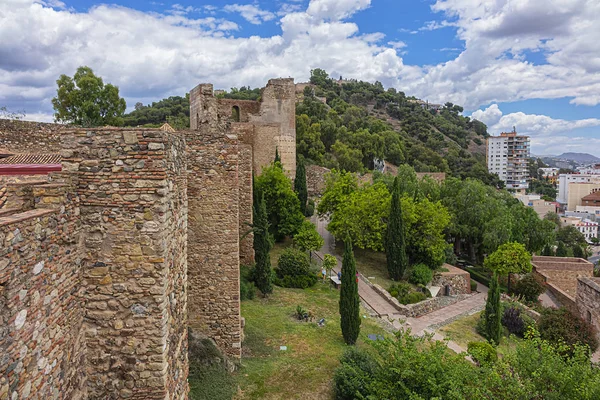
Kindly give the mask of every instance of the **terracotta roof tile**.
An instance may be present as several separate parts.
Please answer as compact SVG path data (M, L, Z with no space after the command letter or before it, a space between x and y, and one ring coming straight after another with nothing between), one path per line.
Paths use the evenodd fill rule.
M600 191L597 191L595 192L583 197L582 200L583 201L600 201Z
M16 154L6 158L0 158L0 164L61 164L61 156L58 154L37 154L33 153L31 154Z

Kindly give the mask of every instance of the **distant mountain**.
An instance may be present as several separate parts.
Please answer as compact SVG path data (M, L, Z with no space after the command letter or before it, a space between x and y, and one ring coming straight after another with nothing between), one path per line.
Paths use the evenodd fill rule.
M600 158L596 157L596 156L586 153L581 153L567 152L569 153L564 153L558 156L555 157L559 159L564 159L574 161L580 163L591 163L600 162Z

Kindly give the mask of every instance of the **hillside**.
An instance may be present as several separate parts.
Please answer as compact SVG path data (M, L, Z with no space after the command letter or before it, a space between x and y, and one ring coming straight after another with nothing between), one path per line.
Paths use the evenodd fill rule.
M600 162L600 158L590 154L586 153L580 153L568 152L560 155L555 158L568 160L573 161L580 163L595 163Z
M417 172L442 172L461 178L473 177L495 186L502 186L497 177L488 173L485 163L485 139L489 136L485 124L461 115L463 107L449 103L438 105L426 103L393 88L385 89L381 83L331 79L325 71L317 69L311 72L310 84L297 84L298 100L296 112L297 150L309 163L356 172L365 172L373 169L375 159L384 160L396 165L407 163L414 167ZM151 125L156 127L168 121L175 129L183 129L189 126L189 100L187 95L183 97L176 96L145 106L139 103L134 111L125 116L125 126ZM258 99L261 90L243 87L239 89L234 88L229 92L218 92L219 97L246 99Z

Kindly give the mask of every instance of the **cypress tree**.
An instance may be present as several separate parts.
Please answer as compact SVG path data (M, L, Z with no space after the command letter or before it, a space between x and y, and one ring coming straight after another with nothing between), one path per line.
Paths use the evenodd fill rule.
M351 242L348 238L345 242L345 246L342 264L342 270L339 309L341 318L341 327L344 340L348 345L354 345L359 335L361 321L360 316L358 288L358 279L356 271L356 266Z
M545 256L554 256L554 251L552 247L548 244L545 244L547 245L543 248L542 255Z
M265 296L273 292L272 279L272 272L269 254L272 246L269 231L269 224L265 201L262 193L255 192L253 210L253 228L254 236L253 245L255 252L255 263L254 280L257 287L261 292Z
M279 163L277 162L281 163L281 159L279 154L278 151L278 147L276 147L276 151L274 163Z
M308 197L307 188L306 175L306 171L303 160L299 158L297 165L296 174L294 182L294 189L300 201L300 207L302 214L306 216L306 209Z
M406 253L404 231L400 198L401 194L400 181L397 176L394 181L392 196L390 215L387 228L386 239L386 259L388 271L390 278L397 281L401 279L408 265L408 259Z
M494 273L491 280L487 298L484 316L485 318L485 325L488 341L493 344L498 345L500 341L502 325L501 324L501 318L502 318L500 306L500 289L498 279L498 275Z

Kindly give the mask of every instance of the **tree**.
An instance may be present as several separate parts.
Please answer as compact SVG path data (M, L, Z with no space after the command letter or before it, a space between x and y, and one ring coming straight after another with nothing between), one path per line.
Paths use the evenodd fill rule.
M587 258L585 255L584 251L580 245L578 244L577 244L572 247L573 252L573 256L577 258Z
M296 193L300 202L300 209L303 215L306 215L306 209L308 197L306 175L306 171L304 163L302 159L298 159L296 170L296 174L294 182L294 190Z
M276 240L281 240L286 236L293 236L299 230L302 225L304 218L300 210L300 203L292 188L292 183L280 167L280 162L263 169L262 174L256 178L256 186L258 190L264 194L271 231L274 235Z
M322 267L326 270L328 277L330 273L337 265L337 258L334 256L330 254L325 254L323 260Z
M272 281L272 270L270 260L270 251L272 247L272 242L270 237L268 216L263 193L259 193L253 197L257 200L253 206L253 231L254 235L253 244L255 252L255 265L254 280L257 287L265 296L273 292Z
M387 267L390 278L397 281L401 279L408 266L408 259L406 253L405 244L404 229L402 213L400 197L400 178L395 177L392 195L390 215L388 221L385 246Z
M360 318L360 305L358 291L358 279L353 251L351 241L347 238L344 243L345 247L342 263L342 272L339 308L341 319L341 327L344 340L348 345L354 345L359 335L361 321Z
M485 330L488 341L493 344L497 345L500 343L501 331L502 327L501 322L502 314L500 304L500 289L498 279L498 274L494 271L490 284L484 313L485 325Z
M555 256L554 250L552 246L548 244L543 248L542 255L545 256Z
M278 147L276 147L276 151L275 155L274 164L277 166L278 163L281 164L281 159L278 151Z
M348 197L353 193L358 190L358 181L356 175L348 172L339 171L334 169L331 173L327 174L325 180L326 180L325 189L317 210L320 217L324 217L329 216L339 209L342 205L346 203Z
M293 239L295 244L303 251L315 251L320 249L324 245L324 241L317 231L315 225L309 221L305 220L302 225L297 234L295 234Z
M522 244L514 242L510 242L502 245L493 253L485 259L484 266L491 271L501 276L508 275L508 288L510 292L510 274L515 273L519 274L531 272L532 268L531 261L531 256Z
M104 84L102 78L96 76L91 68L82 66L78 68L73 78L62 74L57 81L57 97L53 98L52 102L55 112L55 121L84 126L94 126L111 125L118 126L123 125L123 117L126 107L126 101L119 96L119 88L110 84Z
M556 251L556 257L568 257L569 255L569 250L571 250L567 248L564 242L560 241L559 240L558 245Z

